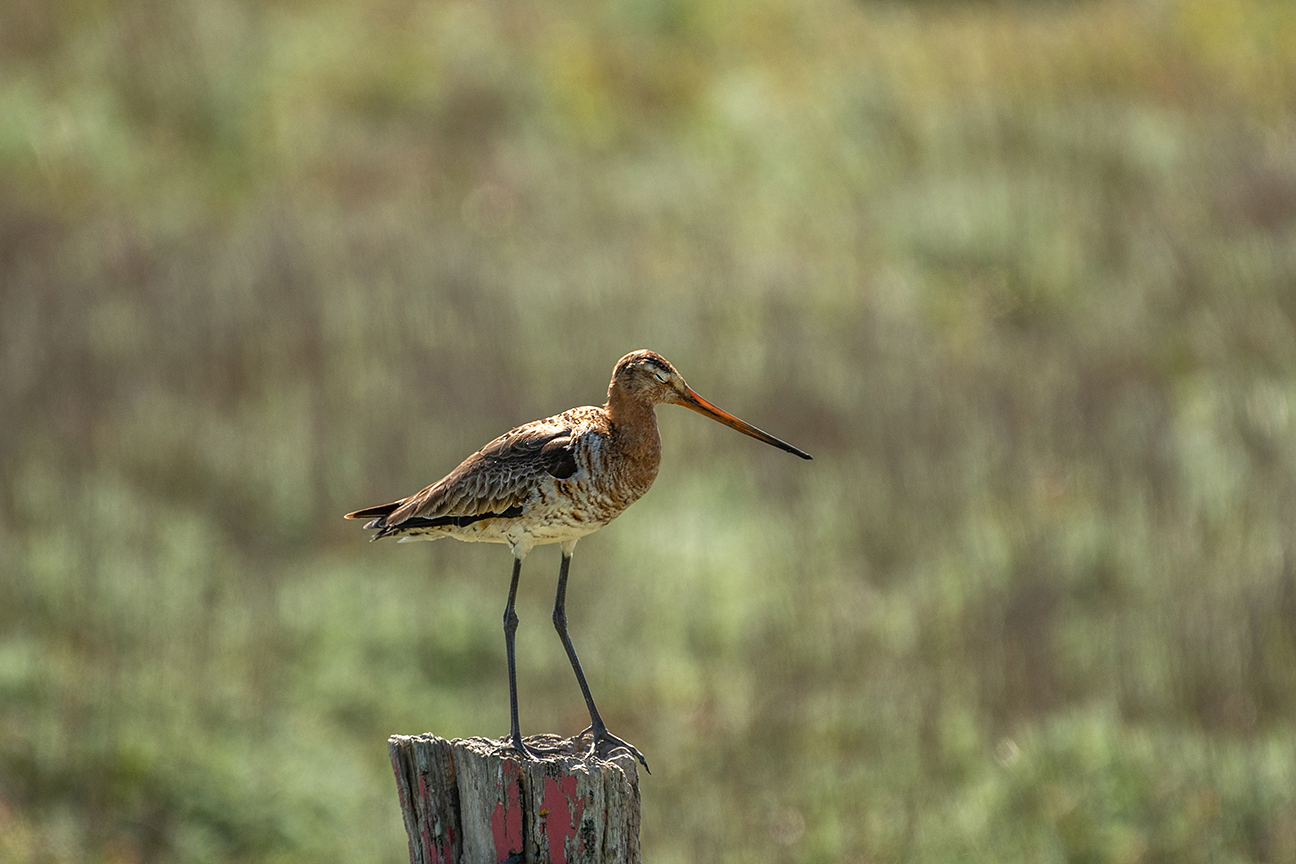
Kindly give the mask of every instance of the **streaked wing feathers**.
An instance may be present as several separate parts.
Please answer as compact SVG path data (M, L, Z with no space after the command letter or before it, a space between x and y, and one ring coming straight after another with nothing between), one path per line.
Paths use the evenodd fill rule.
M381 521L390 530L411 518L470 517L504 513L522 507L530 497L538 478L547 473L557 477L571 476L575 469L574 457L571 452L572 432L569 424L553 422L561 418L556 417L517 428L499 437L468 458L443 479L405 500Z

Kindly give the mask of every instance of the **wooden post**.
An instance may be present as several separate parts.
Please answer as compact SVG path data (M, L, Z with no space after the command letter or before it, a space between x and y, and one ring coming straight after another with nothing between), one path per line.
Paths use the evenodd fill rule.
M501 742L480 738L445 740L432 735L396 736L389 738L389 752L398 787L400 804L408 836L411 864L633 864L640 864L639 830L640 810L637 763L628 753L609 761L584 759L588 738L563 739L549 734L526 739L528 744L554 753L539 761L521 760Z

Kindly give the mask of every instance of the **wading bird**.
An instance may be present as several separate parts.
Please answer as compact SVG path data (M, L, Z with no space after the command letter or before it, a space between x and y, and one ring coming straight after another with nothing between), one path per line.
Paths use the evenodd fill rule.
M537 759L537 753L522 740L518 716L514 639L518 621L514 607L522 561L534 546L560 542L562 555L552 619L578 681L590 715L590 758L624 747L648 768L637 748L611 734L600 717L567 630L565 603L569 567L576 540L605 526L650 489L660 464L660 441L654 407L664 403L684 406L759 440L809 460L812 456L712 405L693 391L670 363L654 351L641 350L625 355L615 366L604 407L580 407L512 429L467 458L447 476L408 498L346 514L346 519L369 519L364 528L377 530L372 540L396 536L401 542L452 537L464 541L509 544L515 560L504 618L510 702L510 744L520 755Z

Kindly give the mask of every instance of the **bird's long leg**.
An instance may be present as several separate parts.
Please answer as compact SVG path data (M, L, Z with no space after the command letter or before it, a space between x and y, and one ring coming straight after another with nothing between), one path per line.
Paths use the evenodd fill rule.
M507 666L510 698L510 717L511 723L510 738L511 746L523 757L538 758L536 754L526 746L521 736L519 718L516 678L515 645L515 635L518 624L518 619L514 608L522 561L522 557L515 557L510 588L506 608L504 612L503 621L506 643Z
M598 756L615 748L623 747L642 763L645 769L650 771L643 755L632 745L608 732L595 704L575 650L568 633L565 609L565 598L571 555L569 549L564 547L553 613L553 622L566 651L590 713L592 740L589 756Z

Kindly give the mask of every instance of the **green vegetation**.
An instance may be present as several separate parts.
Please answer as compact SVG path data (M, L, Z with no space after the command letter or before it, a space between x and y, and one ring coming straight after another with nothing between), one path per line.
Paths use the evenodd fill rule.
M1029 2L414 2L410 0L9 0L0 22L0 862L401 862L406 852L384 745L389 733L504 734L507 724L501 616L510 566L502 547L369 544L342 512L416 490L507 427L601 397L614 360L631 348L657 348L709 399L816 455L808 464L676 409L661 408L665 464L654 491L575 555L569 606L573 635L610 726L648 755L643 840L649 862L1296 862L1296 7L1285 0ZM548 617L559 556L549 547L529 557L519 600L523 730L575 733L585 711Z

